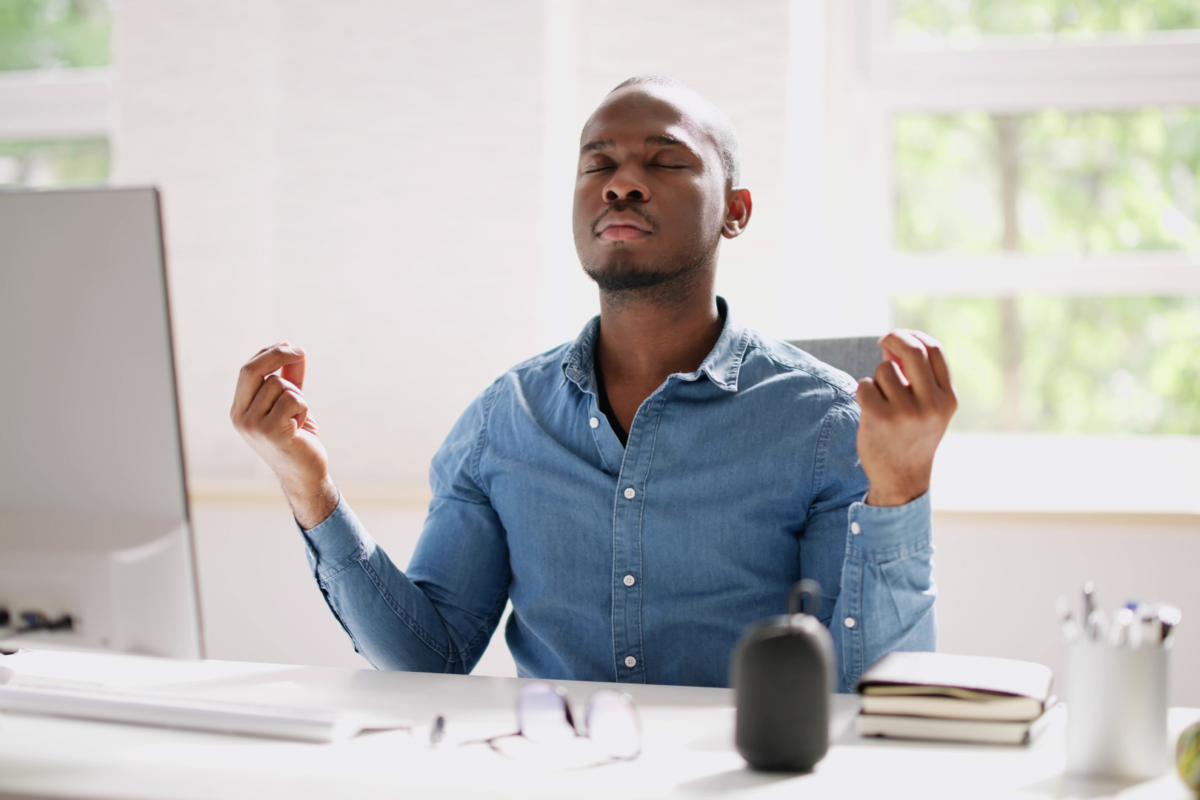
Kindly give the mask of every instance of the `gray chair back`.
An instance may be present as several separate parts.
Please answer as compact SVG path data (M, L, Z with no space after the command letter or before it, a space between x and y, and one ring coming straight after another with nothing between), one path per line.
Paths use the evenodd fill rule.
M822 361L849 374L854 380L872 376L882 357L877 337L848 337L841 338L798 340L789 340L788 343L805 351Z

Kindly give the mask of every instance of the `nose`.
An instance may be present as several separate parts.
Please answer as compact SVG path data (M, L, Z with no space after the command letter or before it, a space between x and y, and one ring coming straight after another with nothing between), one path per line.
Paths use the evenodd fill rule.
M645 181L643 172L632 165L622 164L616 170L603 188L603 196L606 203L622 201L648 201L650 197L650 191Z

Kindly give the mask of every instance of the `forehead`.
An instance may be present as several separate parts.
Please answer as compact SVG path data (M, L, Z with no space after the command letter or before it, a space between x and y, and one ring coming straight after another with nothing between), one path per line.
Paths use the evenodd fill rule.
M607 141L622 147L640 145L650 137L665 135L678 139L706 160L719 157L719 150L711 124L704 118L703 107L685 92L666 87L647 85L634 85L609 94L585 124L581 137L581 146Z

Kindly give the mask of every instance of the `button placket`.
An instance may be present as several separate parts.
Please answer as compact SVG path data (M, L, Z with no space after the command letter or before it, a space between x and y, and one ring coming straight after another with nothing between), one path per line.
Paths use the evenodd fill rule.
M658 419L662 414L663 398L660 391L640 408L630 428L614 493L613 568L613 636L615 679L620 682L643 682L647 680L644 662L642 620L642 542L644 519L644 505L647 494L650 465Z

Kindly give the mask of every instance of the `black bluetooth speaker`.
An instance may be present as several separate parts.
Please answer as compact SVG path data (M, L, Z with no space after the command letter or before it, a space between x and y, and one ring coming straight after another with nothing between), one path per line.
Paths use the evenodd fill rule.
M749 628L736 647L732 665L732 679L736 700L736 748L752 767L759 770L797 772L808 772L827 754L829 733L829 696L833 688L835 661L831 636L815 615L821 600L820 587L815 581L803 580L795 586L788 601L789 613L760 621ZM804 594L810 595L810 613L801 613Z

